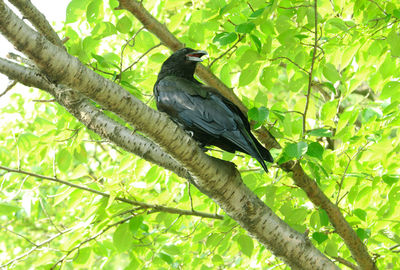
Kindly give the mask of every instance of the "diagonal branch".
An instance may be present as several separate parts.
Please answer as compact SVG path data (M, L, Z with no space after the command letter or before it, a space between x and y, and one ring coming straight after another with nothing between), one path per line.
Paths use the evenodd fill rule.
M292 173L291 175L295 183L305 191L310 199L316 206L320 207L326 211L333 225L351 251L353 256L359 264L367 269L376 269L376 266L369 255L365 245L360 240L349 224L345 219L340 211L326 196L321 190L313 179L308 176L297 162L290 161L280 165L281 168ZM119 9L125 9L129 11L151 32L155 35L167 46L174 51L184 46L170 31L147 11L140 2L133 0L119 0L120 5ZM197 73L202 80L220 91L222 95L226 97L239 106L242 111L247 112L245 107L229 88L220 81L216 83L215 76L209 70L198 68ZM311 93L312 71L310 73L306 71L309 75L308 100ZM314 1L315 27L317 27L318 20L317 5ZM314 34L314 44L318 44L317 30ZM315 61L316 48L314 49L313 61ZM267 134L263 132L263 136L272 137ZM276 141L271 139L270 141L279 145ZM303 114L304 122L307 116ZM271 143L266 147L271 149ZM309 109L305 109L306 114ZM305 124L303 130L305 130Z
M128 221L134 217L134 215L130 215L130 216L126 218L114 223L107 226L99 232L96 234L88 238L87 238L75 246L71 249L53 265L50 269L55 269L56 266L61 263L62 264L65 259L73 252L78 249L83 245L98 238L100 236L106 232L110 229L114 227L124 223ZM59 268L62 269L62 267Z
M208 66L208 68L212 68L210 67L217 61L223 57L227 54L233 49L234 49L239 42L246 36L244 35L239 35L239 37L237 41L229 48L224 52L213 60Z
M44 16L31 2L30 0L8 0L16 7L17 7L24 17L29 20L36 29L42 34L51 42L56 46L63 47L63 43L58 36Z
M0 72L15 80L27 86L44 90L55 97L57 101L88 128L127 151L139 156L152 163L156 164L176 173L179 176L187 179L191 181L192 177L184 167L166 153L156 144L150 140L113 120L107 116L99 109L91 103L88 99L78 92L61 85L55 85L49 82L44 75L37 70L25 67L4 59L0 58Z
M165 115L154 110L144 104L121 87L92 71L62 49L52 44L41 35L34 31L22 21L0 0L0 32L18 49L34 61L37 66L52 80L77 90L95 101L106 109L112 111L156 142L189 171L195 183L202 188L202 192L219 204L225 211L256 239L285 261L289 265L295 269L337 269L336 265L325 256L306 239L303 234L298 233L284 222L269 208L246 186L232 163L213 158L204 154L195 141Z
M56 234L44 241L38 244L34 244L36 245L26 252L7 262L2 265L0 265L0 268L3 268L15 262L20 260L25 257L29 255L36 250L45 245L49 243L60 236L71 231L72 229L70 228L65 230L64 230Z
M196 216L206 218L219 219L223 219L223 216L217 214L213 214L195 211L191 211L182 209L180 209L158 205L150 204L131 200L121 197L115 197L114 200L141 207L141 208L150 209L154 210L158 212L164 212L173 214L186 215ZM22 174L45 180L51 181L72 187L78 189L102 196L106 198L112 197L108 194L94 189L79 185L63 180L59 179L55 177L50 177L22 170L5 167L0 165L0 169L10 172Z

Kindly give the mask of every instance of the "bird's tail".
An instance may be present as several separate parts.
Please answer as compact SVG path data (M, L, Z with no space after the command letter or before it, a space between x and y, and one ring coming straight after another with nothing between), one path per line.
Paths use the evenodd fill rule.
M236 141L234 141L234 143L241 147L245 153L247 153L256 159L261 165L266 173L268 173L268 169L264 161L273 162L273 159L269 151L262 146L252 134L251 134L246 130L242 130L242 132L239 131L245 139L245 142L241 141L240 142ZM233 135L232 138L234 137Z

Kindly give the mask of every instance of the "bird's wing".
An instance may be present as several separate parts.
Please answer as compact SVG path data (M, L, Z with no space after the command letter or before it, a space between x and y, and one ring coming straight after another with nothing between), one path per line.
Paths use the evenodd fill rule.
M171 76L167 76L155 85L155 94L158 108L172 116L176 120L188 128L194 127L213 135L218 136L228 131L237 129L237 121L239 117L233 113L220 97L219 95L209 92L208 89L199 84L193 82L182 78Z
M226 102L227 100L217 93L210 92L208 88L200 84L181 78L172 76L168 76L158 82L154 88L158 109L165 112L188 129L197 130L207 134L216 139L223 138L237 146L237 150L247 153L255 157L261 156L250 132L246 127L247 120L244 122L240 115L231 108L231 103Z

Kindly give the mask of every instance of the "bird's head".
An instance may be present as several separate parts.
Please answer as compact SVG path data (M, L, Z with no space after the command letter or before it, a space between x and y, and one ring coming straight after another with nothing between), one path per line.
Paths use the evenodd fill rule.
M189 48L183 48L176 51L163 63L160 74L167 75L172 75L182 77L189 79L192 79L197 63L202 61L201 57L209 54L205 51L201 50L196 50Z

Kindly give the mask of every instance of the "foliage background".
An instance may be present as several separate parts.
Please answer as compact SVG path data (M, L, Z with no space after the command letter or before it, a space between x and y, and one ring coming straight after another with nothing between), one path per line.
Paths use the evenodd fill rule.
M272 151L278 162L299 158L307 173L314 177L325 194L338 204L346 218L377 260L378 268L399 269L400 221L399 146L400 54L400 3L393 1L344 0L318 1L318 44L305 130L303 126L308 87L308 73L312 62L314 18L313 2L304 1L235 1L213 0L201 2L193 1L170 0L166 1L144 1L145 7L187 46L209 51L210 59L205 62L240 98L249 109L249 118L256 121L258 126L265 125L285 148ZM14 264L16 269L47 269L68 254L63 263L64 269L95 268L109 269L166 268L201 269L230 268L240 269L285 268L284 264L255 242L229 216L220 221L138 209L127 223L115 224L132 214L132 206L113 200L117 196L173 207L200 211L224 214L213 202L194 188L188 189L187 183L173 174L121 150L86 129L60 106L50 102L34 102L50 99L49 95L31 88L33 99L27 98L25 93L8 93L11 102L1 110L0 118L3 128L0 134L0 165L60 178L112 194L109 199L81 190L46 181L39 178L1 171L0 232L1 265L6 263L52 236L68 230ZM118 1L72 0L67 8L65 25L58 34L69 37L67 51L104 76L119 83L133 94L153 107L152 88L161 64L171 53L128 12L116 9ZM281 170L273 167L267 176L255 161L246 156L212 151L212 155L232 161L237 165L246 184L270 207L297 231L309 233L312 243L329 256L343 258L354 263L347 248L335 233L324 211L314 208L303 191L292 184L291 178ZM96 239L83 243L99 233Z

